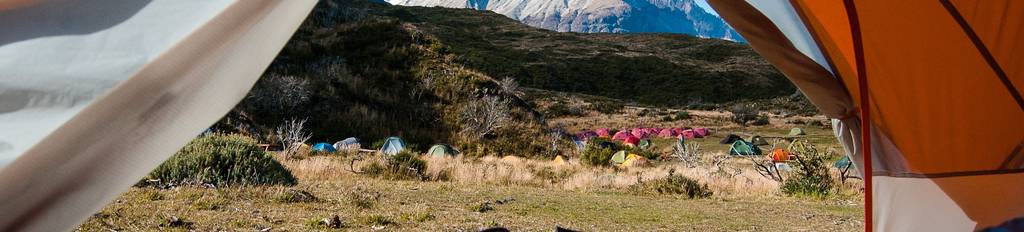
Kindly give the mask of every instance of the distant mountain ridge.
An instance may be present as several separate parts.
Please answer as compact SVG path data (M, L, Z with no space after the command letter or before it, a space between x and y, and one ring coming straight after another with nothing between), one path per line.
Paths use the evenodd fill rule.
M564 32L603 33L642 33L653 32L690 34L698 37L722 39L741 42L746 42L737 32L716 15L706 11L693 0L386 0L389 4L409 6L435 6L453 8L468 8L493 11L535 27Z

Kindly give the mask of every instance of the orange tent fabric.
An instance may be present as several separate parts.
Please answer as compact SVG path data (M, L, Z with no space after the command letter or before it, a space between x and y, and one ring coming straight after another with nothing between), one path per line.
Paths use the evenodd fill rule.
M873 168L867 171L888 181L899 181L900 177L934 182L977 226L994 225L1013 217L1024 216L1023 200L1009 204L996 202L1006 200L994 195L1024 194L1024 187L999 188L1001 192L991 193L982 186L1024 184L1024 146L1024 63L1024 5L1024 1L1004 0L937 0L933 1L833 0L748 1L710 0L711 5L761 54L796 84L825 115L836 120L863 141L870 141ZM863 155L862 146L844 141L851 156ZM870 134L859 133L862 124L871 130ZM811 37L809 47L804 41L803 30ZM857 157L858 169L864 168L864 158ZM881 189L874 193L897 194ZM900 222L885 220L890 226ZM820 51L824 60L814 57Z
M784 162L789 160L791 153L782 148L776 148L771 152L769 157L771 158L773 162Z

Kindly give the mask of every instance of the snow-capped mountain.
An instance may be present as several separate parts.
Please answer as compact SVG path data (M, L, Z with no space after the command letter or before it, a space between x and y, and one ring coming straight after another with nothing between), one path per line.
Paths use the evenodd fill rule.
M532 26L563 32L584 32L588 33L599 32L624 33L655 32L682 33L702 37L723 39L744 42L743 38L719 17L703 7L699 6L697 0L387 0L390 4L412 6L435 6L457 8L469 8L494 11Z

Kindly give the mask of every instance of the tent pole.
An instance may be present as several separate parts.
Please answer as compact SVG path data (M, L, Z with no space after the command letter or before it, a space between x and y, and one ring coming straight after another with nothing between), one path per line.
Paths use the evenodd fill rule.
M854 48L860 98L861 140L861 146L864 162L864 173L862 174L864 178L865 204L865 231L873 231L873 201L872 196L873 192L872 183L873 178L872 165L871 138L870 101L868 87L868 82L866 76L866 70L863 51L863 45L860 27L857 13L853 0L844 0L851 29L852 40Z

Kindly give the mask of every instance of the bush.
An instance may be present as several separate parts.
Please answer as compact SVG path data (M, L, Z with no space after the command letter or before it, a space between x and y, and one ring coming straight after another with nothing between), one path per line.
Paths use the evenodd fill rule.
M418 180L424 180L427 175L424 175L427 165L425 161L419 158L417 154L408 150L404 150L396 154L385 158L383 164L379 163L372 163L362 169L363 172L372 176L393 180L407 180L411 179Z
M668 177L640 183L630 187L630 192L637 194L656 194L679 195L685 195L691 199L706 198L712 196L713 192L708 188L706 184L701 184L697 181L687 177L683 176L674 175L674 170L670 170Z
M759 116L759 112L756 108L748 106L742 105L737 105L730 108L730 112L733 114L732 121L742 126L746 126L748 122L756 120Z
M199 137L195 139L145 177L145 179L160 181L143 181L139 184L156 183L184 185L191 184L212 184L216 186L233 185L267 185L274 184L293 185L297 182L292 174L279 163L269 154L263 151L254 139L236 134L222 134L218 133Z
M770 122L768 116L764 115L760 115L756 117L756 118L752 123L751 121L751 125L757 126L761 126L768 125Z
M624 108L624 104L618 102L610 101L600 101L592 103L592 108L596 111L600 112L604 114L615 114L620 112Z
M583 111L579 109L574 109L567 104L560 101L558 101L547 107L544 111L544 116L551 118L555 118L567 116L579 116L583 115Z
M639 148L638 146L633 146L635 147L626 147L626 150L627 154L636 154L648 159L649 160L658 160L660 157L660 155L652 151Z
M682 120L689 119L692 117L688 111L680 111L676 113L675 120Z
M598 145L603 142L607 142L608 140L601 138L595 138L588 142L583 151L580 157L581 162L585 164L596 166L603 166L608 165L611 158L614 155L615 151L609 148L602 148Z
M678 120L669 115L665 115L667 116L664 116L660 119L664 122L671 122L676 120Z
M309 192L302 190L289 189L289 190L281 192L277 194L273 197L273 201L277 203L292 203L309 202L313 202L317 201L317 198Z
M805 142L797 141L792 151L798 162L794 162L794 171L789 179L785 180L781 188L782 192L789 195L808 196L821 198L830 195L832 191L833 182L829 172L829 155L825 152L818 151L816 147Z

